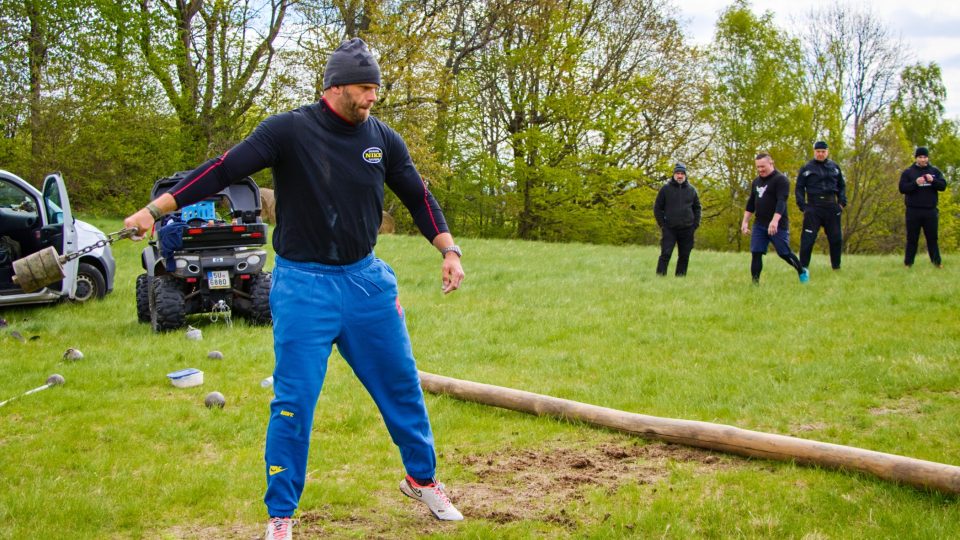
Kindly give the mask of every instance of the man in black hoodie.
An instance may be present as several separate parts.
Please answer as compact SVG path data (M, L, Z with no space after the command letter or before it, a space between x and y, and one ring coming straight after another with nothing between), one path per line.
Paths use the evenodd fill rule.
M917 147L915 153L915 163L902 172L899 183L899 191L903 194L906 208L906 245L904 263L908 268L913 265L918 246L920 230L923 230L930 259L935 266L942 269L942 262L938 245L938 193L946 190L946 181L939 169L929 164L928 150L924 147Z
M685 276L690 253L694 244L694 234L701 222L701 205L697 191L687 180L686 166L682 163L677 163L674 168L672 177L660 190L654 204L654 214L658 225L662 230L661 251L657 267L657 275L665 275L675 244L678 248L678 257L675 273L677 277Z
M809 268L812 251L821 227L825 230L829 245L831 265L834 270L840 270L842 243L841 210L847 203L844 177L838 164L828 158L829 153L827 142L817 141L814 145L814 158L807 162L799 171L795 188L796 202L803 215L803 223L799 255L803 268Z
M747 202L741 225L742 234L751 234L750 250L752 255L751 272L754 283L759 283L763 265L762 258L767 251L769 243L773 243L778 256L797 271L801 283L808 283L809 275L789 246L789 226L787 208L787 200L790 188L788 178L781 172L775 169L772 157L766 153L759 153L754 160L758 175L751 184L751 194ZM755 215L752 230L750 226L750 218Z

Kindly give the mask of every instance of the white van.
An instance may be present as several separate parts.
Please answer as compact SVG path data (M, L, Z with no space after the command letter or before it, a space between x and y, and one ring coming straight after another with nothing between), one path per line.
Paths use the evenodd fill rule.
M106 238L103 232L87 223L73 218L63 178L59 173L52 173L45 178L42 193L21 178L0 168L0 306L32 304L51 302L64 298L79 302L102 297L113 289L116 266L109 244L95 249L79 258L64 264L65 279L34 292L26 293L13 281L13 261L35 253L51 245L61 254L75 252Z

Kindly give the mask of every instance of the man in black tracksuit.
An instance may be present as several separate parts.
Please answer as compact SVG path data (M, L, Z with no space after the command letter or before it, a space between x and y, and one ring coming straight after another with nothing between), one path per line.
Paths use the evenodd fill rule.
M829 245L831 265L834 270L840 270L842 243L841 209L847 205L844 177L840 168L833 160L828 159L828 147L826 142L819 141L814 144L814 158L806 163L798 173L795 189L796 202L804 217L800 246L799 259L804 269L809 267L812 251L821 227L825 230Z
M685 276L690 253L694 244L694 234L701 222L701 205L697 191L687 180L686 168L683 163L677 163L674 168L673 176L660 190L654 204L654 214L658 225L662 230L661 252L656 270L658 275L665 275L675 244L678 248L678 257L675 273L676 277Z
M938 243L938 192L946 190L946 181L939 169L929 164L928 150L924 147L918 147L915 152L915 163L902 172L899 183L899 191L903 194L906 207L906 245L904 263L908 268L913 265L918 246L920 230L923 230L930 259L935 266L943 268Z

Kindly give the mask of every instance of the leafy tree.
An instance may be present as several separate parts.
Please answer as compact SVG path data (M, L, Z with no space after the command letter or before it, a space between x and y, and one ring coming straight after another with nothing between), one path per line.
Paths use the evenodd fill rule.
M870 237L882 230L877 224L889 221L891 212L898 212L899 195L895 186L900 172L892 173L909 161L906 145L892 140L898 130L890 129L891 107L896 99L898 76L903 57L902 44L868 8L834 5L809 12L805 26L804 42L807 48L808 65L818 66L812 77L815 91L825 96L840 96L839 129L831 132L834 138L842 134L844 144L832 155L843 167L849 203L843 214L844 246L847 251L858 252L874 246L891 244Z
M900 75L900 83L895 100L890 107L893 117L899 121L904 130L907 140L918 146L931 146L943 119L945 108L943 103L946 98L946 89L942 81L941 69L935 62L925 65L917 63L904 68Z
M275 43L292 0L266 0L251 2L242 0L184 1L159 0L154 3L147 0L140 0L137 30L141 52L150 71L160 85L179 122L183 136L181 153L190 165L228 147L243 135L237 130L244 122L244 116L254 105L269 76L271 63L276 51Z
M80 24L79 16L83 6L79 0L27 0L19 2L2 0L0 4L0 23L4 30L0 48L3 52L3 85L10 94L5 94L3 110L7 133L18 140L8 145L10 154L20 157L21 174L35 182L49 166L44 157L50 148L54 147L61 132L61 127L55 118L57 111L49 106L47 98L52 91L62 89L56 82L59 77L57 71L68 67L76 53L73 43L67 37L78 31Z
M490 45L480 49L458 79L458 87L475 98L465 100L459 118L461 129L455 140L465 167L477 162L501 177L477 180L501 200L506 219L520 238L612 242L635 241L652 222L652 218L635 219L637 212L648 217L655 192L649 188L663 173L668 155L690 140L698 93L684 86L698 79L671 59L689 59L676 23L664 15L661 3L638 0L612 2L584 1L520 2L499 16Z
M714 163L717 187L725 194L719 222L726 232L726 241L740 249L744 243L739 227L745 202L749 196L749 186L755 176L754 159L757 152L766 151L773 156L777 169L788 175L797 170L804 157L800 152L810 120L809 111L803 104L801 92L804 76L801 47L797 39L786 36L773 22L773 14L769 12L756 16L746 1L738 0L720 15L711 52L711 76L713 87L709 97L710 124L713 130L713 142L708 160Z

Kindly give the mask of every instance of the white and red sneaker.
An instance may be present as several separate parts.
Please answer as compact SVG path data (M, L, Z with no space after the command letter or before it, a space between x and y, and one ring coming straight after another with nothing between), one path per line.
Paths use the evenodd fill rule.
M293 521L291 517L271 517L268 523L265 536L265 540L292 540L292 531Z
M446 494L442 483L435 483L425 486L419 485L413 478L408 475L400 483L400 490L404 495L421 502L425 504L437 519L447 521L458 521L463 520L463 516L452 504Z

